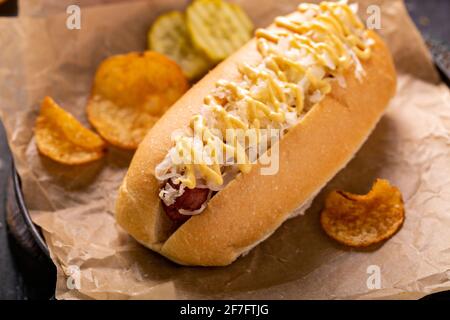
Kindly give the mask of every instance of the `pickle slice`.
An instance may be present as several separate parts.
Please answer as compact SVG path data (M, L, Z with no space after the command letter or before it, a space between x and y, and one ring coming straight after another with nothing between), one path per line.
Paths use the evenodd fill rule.
M238 5L225 2L221 0L196 0L187 8L187 23L189 32L193 41L196 46L204 51L211 60L218 62L224 59L243 45L251 38L252 34L253 26L250 20L243 10Z
M186 20L184 14L178 11L172 11L158 17L148 32L148 45L150 49L158 52L167 56L179 64L181 68L189 80L194 80L198 79L206 73L213 65L211 61L207 58L205 54L196 48L193 44L187 29Z
M250 35L251 38L254 28L253 23L245 12L239 5L234 3L230 3L231 8L234 12L237 18Z

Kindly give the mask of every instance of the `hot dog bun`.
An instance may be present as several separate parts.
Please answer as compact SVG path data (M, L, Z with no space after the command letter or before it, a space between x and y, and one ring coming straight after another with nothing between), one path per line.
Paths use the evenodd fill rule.
M275 175L261 176L259 165L255 165L249 174L241 174L213 197L204 212L191 218L174 232L171 228L171 223L162 210L158 194L160 185L155 177L155 166L162 161L172 144L170 137L173 131L187 125L191 116L198 113L204 97L212 90L219 79L236 80L240 75L236 66L242 61L255 62L261 59L257 51L255 41L251 41L236 53L218 66L184 95L160 120L152 129L138 148L125 179L120 189L116 207L117 222L140 243L176 262L185 265L218 266L227 265L272 234L279 226L291 216L292 211L308 202L340 170L348 163L367 138L382 115L396 88L396 75L391 56L383 41L373 31L368 34L374 41L371 58L362 63L366 76L358 82L352 69L345 71L346 88L333 83L331 93L309 111L299 124L290 129L280 142L279 172Z

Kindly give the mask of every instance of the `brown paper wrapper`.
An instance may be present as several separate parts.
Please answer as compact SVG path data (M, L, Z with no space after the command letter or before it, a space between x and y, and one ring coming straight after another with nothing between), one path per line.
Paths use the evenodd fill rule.
M26 202L33 219L42 229L58 272L56 295L57 299L185 299L189 298L278 299L417 298L431 293L450 289L450 108L449 89L439 82L426 48L400 0L384 0L360 1L360 11L363 17L369 4L381 6L382 27L379 31L386 40L394 56L398 72L398 92L374 132L348 166L337 175L316 198L305 215L286 222L266 241L228 267L212 268L181 267L142 247L116 225L113 214L116 192L133 154L113 149L103 161L75 168L59 165L37 153L32 130L40 102L45 95L51 96L86 124L85 106L96 68L103 59L111 55L145 49L147 29L155 18L164 11L185 7L187 1L163 0L137 1L96 6L99 1L69 1L29 0L20 2L20 18L0 19L0 76L2 87L0 94L0 109L18 170L22 178ZM367 192L374 180L379 177L388 179L402 190L406 207L406 220L401 230L390 240L371 250L354 250L340 245L329 239L320 228L318 215L323 203L324 194L335 188L361 193ZM285 0L269 1L246 0L240 2L257 26L268 25L275 16L293 11L298 2ZM79 3L82 9L82 30L67 30L65 8L70 3ZM372 266L380 270L380 289L370 285Z

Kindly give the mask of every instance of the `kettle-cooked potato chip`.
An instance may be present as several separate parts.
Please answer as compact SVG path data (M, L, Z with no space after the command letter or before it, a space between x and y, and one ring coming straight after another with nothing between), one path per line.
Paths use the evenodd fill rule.
M364 247L378 243L392 236L400 227L404 220L404 209L402 197L400 191L395 187L390 185L387 180L377 179L373 186L371 191L366 195L357 195L341 191L333 191L328 195L325 203L325 207L321 214L321 224L326 233L332 238L343 244L354 247Z
M82 164L96 160L100 158L104 155L105 145L104 141L98 135L86 128L69 113L65 111L60 107L49 97L45 97L41 105L40 113L36 121L35 128L35 138L38 149L41 153L58 162L65 164L73 165Z
M235 4L231 4L221 0L194 0L192 4L187 8L187 25L192 39L195 45L200 48L207 54L209 58L215 62L219 62L244 45L252 36L253 26L251 21L242 9Z
M135 52L111 57L102 62L96 73L91 97L87 106L88 119L104 139L116 146L126 149L136 149L147 132L162 115L188 88L188 82L179 66L174 62L158 52L147 51L142 53Z
M211 68L213 64L202 51L198 50L193 44L188 32L184 14L178 11L172 11L158 17L150 29L148 35L148 44L150 49L166 55L178 63L190 81L198 79L206 73Z

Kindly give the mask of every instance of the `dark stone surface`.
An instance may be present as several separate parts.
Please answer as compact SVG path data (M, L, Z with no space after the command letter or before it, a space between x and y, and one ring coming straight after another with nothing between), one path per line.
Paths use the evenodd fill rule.
M10 156L4 133L3 126L0 124L0 285L0 299L23 299L23 283L22 278L17 269L16 265L10 245L7 232L7 226L5 216L5 212L6 192L8 177L10 173Z
M23 254L8 235L5 219L5 204L7 180L10 173L10 156L5 138L5 134L2 126L0 126L0 299L46 299L50 298L54 287L53 281L46 278L48 273L38 269L20 267L23 263ZM450 44L450 25L448 22L448 16L450 12L450 0L406 0L407 6L414 20L425 37L430 37ZM0 16L13 16L17 14L17 5L15 1L11 0L0 6ZM450 295L447 291L427 298L450 299Z
M425 38L431 37L431 38L445 42L449 47L450 43L450 26L449 22L450 8L450 0L405 0L407 8L417 26Z

